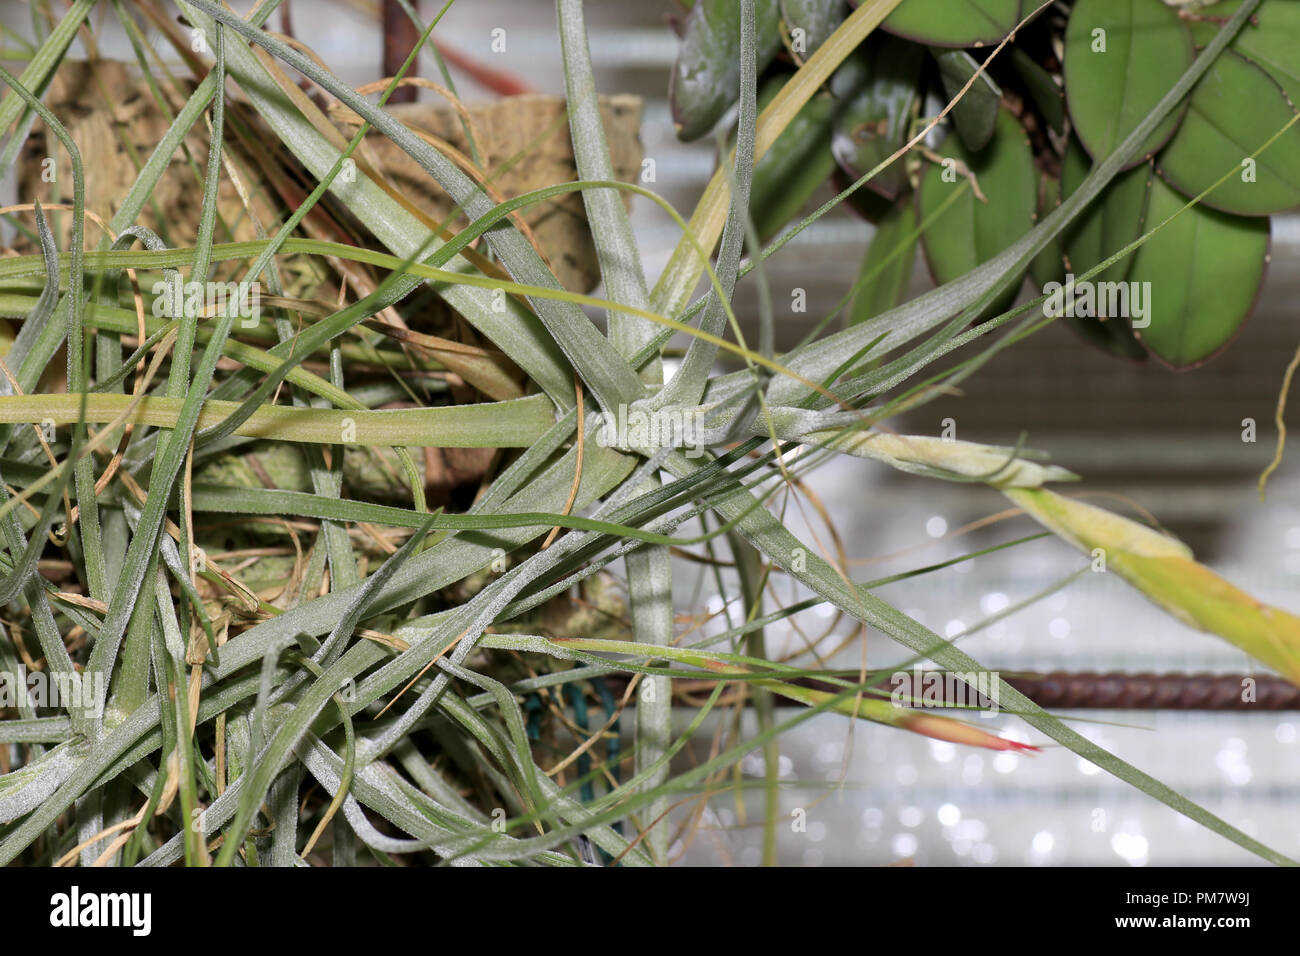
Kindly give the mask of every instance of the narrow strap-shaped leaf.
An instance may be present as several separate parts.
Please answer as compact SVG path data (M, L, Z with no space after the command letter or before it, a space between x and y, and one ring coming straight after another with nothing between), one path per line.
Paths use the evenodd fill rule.
M378 110L314 61L261 30L256 29L209 0L187 0L189 5L242 34L326 89L383 133L427 171L472 218L490 211L494 204L476 183L439 152L387 114ZM635 374L578 307L565 303L538 298L532 301L539 317L604 407L610 409L642 397L643 390ZM491 233L488 238L513 276L522 282L546 288L560 288L557 280L522 234L512 227Z
M21 83L25 89L42 88L48 78L54 71L90 12L96 4L96 0L75 0L56 25L38 51L30 60L20 79ZM27 111L38 112L27 99L12 92L0 102L0 134L5 131ZM6 176L10 170L6 167L0 169L0 177Z
M557 0L557 15L564 60L569 122L579 179L614 181L615 176L603 125L589 50L582 0ZM622 196L608 189L585 189L582 196L598 258L607 297L616 302L625 302L643 309L648 308L649 296L640 258ZM621 354L629 358L653 336L655 329L647 320L610 310L608 322L610 339Z
M775 564L845 612L870 627L877 628L914 651L958 673L986 670L976 660L869 592L851 586L812 549L805 547L764 508L752 508L753 497L742 489L722 501L717 507L722 516L739 518L739 531ZM999 679L1000 704L1080 756L1258 856L1277 864L1289 864L1293 861L1237 829L1169 787L1105 750L1053 717L1005 682ZM684 476L700 466L677 453L668 460L672 472Z
M727 313L723 299L730 300L735 286L746 233L745 227L755 158L757 111L756 97L755 30L753 3L742 0L742 36L740 114L731 191L732 201L723 234L716 269L721 289L711 291L698 328L715 338L723 332ZM719 347L703 337L693 337L681 365L665 389L660 401L666 404L697 404L704 391Z

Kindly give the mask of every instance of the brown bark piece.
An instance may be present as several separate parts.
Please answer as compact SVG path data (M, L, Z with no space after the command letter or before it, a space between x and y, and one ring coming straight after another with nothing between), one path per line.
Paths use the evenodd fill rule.
M144 165L167 131L169 123L146 84L118 60L66 61L53 78L45 102L68 130L82 156L87 208L109 222ZM167 231L176 244L192 245L196 239L204 189L182 152L178 149L143 209L137 222L159 233L158 212L167 220ZM23 149L17 171L19 202L72 202L74 178L68 154L38 119ZM215 236L217 242L232 241L221 220L233 230L235 242L256 239L256 231L232 182L223 170L218 196L219 219ZM200 119L185 140L201 178L205 173L208 150L207 125ZM275 220L275 207L262 184L243 180L258 217L266 226ZM68 249L72 227L70 213L48 213L59 249ZM183 97L166 82L159 85L174 115L184 105ZM102 234L95 225L86 224L86 246L97 247ZM44 181L47 157L55 158L55 182ZM36 252L29 244L18 244L21 251ZM35 228L33 214L25 214L23 218Z
M567 102L561 97L539 94L527 94L467 107L481 158L488 169L492 187L506 199L536 189L578 178L565 112ZM542 252L566 290L586 293L599 283L599 266L587 223L581 194L576 192L523 209L520 214L535 235ZM380 133L371 132L364 144L384 174L435 221L442 222L455 207L450 198L414 160ZM601 110L616 178L633 183L639 174L643 153L639 138L643 102L638 96L620 95L600 98ZM442 140L469 157L470 149L460 115L448 105L418 103L392 107L387 110L404 125ZM330 115L348 133L354 131L356 118L347 107L335 106ZM451 224L456 229L466 222L463 216ZM525 154L506 169L500 169L521 153Z

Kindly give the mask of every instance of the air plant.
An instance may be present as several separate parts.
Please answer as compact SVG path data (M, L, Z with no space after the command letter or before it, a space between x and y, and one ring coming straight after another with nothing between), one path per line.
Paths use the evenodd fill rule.
M777 90L759 89L775 3L742 0L726 38L735 52L736 141L689 218L618 174L594 80L581 0L557 0L574 176L505 196L494 185L530 151L483 160L473 115L447 86L466 150L384 108L449 5L425 25L403 69L366 95L264 26L279 2L264 0L245 19L212 0L110 6L132 38L146 18L194 68L195 83L160 83L142 45L139 65L169 123L104 222L86 223L88 166L93 162L41 98L96 3L74 0L0 99L3 168L10 169L36 119L68 155L68 173L30 200L29 253L0 259L0 306L20 327L7 354L0 410L0 586L10 613L0 637L0 669L53 675L89 694L56 704L24 689L0 719L0 862L220 865L668 862L675 804L712 793L753 749L762 748L765 855L772 862L780 810L776 747L788 730L824 711L982 748L1025 748L966 721L896 705L874 671L849 675L767 654L763 629L823 602L952 672L987 673L987 668L901 611L785 526L772 506L828 455L847 454L930 479L989 485L1189 624L1219 634L1295 681L1300 667L1300 621L1234 590L1163 533L1047 490L1075 476L1026 450L893 434L885 420L972 375L988 357L1041 326L1044 296L1010 309L1021 276L1117 189L1262 5L1245 0L1094 155L1059 203L932 291L776 354L769 308L751 347L731 306L732 291L804 227L906 162L933 129L977 98L1003 48L970 66L939 117L916 118L831 201L761 245L756 206L765 162L866 45L891 46L875 29L917 14L924 0L869 0L826 30ZM1059 744L1272 863L1287 858L1090 741L999 679L999 703L1034 730L1039 745ZM673 548L707 564L733 564L745 614L718 633L679 627L672 599ZM589 224L604 296L563 287L527 219L532 209L577 198ZM1082 281L1203 212L1198 201L1154 203L1133 235L1106 234ZM648 276L629 221L627 199L661 204L683 228L679 246L659 276ZM711 712L750 699L758 712L758 735L727 741L700 764L674 762ZM203 192L197 223L142 217L172 164ZM410 159L447 198L436 218L393 185L374 138ZM869 256L900 258L937 214L923 201L918 220L881 228ZM674 682L713 688L674 734ZM809 600L769 610L766 582L781 575L800 582ZM239 294L209 301L212 282L265 289L255 321ZM967 208L981 178L972 155L946 209ZM691 342L665 382L664 348L681 331ZM1014 3L997 43L1037 12ZM1262 155L1277 128L1244 145ZM961 349L962 362L939 371L934 362ZM1001 112L993 136L1018 136Z

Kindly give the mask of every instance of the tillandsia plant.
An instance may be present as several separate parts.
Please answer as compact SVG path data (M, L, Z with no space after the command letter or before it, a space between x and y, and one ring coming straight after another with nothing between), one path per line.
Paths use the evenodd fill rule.
M949 136L936 151L920 148L872 175L849 203L879 226L864 255L861 282L845 320L862 322L895 306L906 294L918 245L936 283L952 281L1007 248L1074 191L1161 99L1240 4L1169 0L1086 0L1048 5L1019 0L907 0L845 59L755 166L751 212L760 238L771 238L794 218L825 180L856 181L909 141L930 112L970 85L951 108ZM1149 355L1176 369L1194 368L1225 349L1253 309L1268 261L1270 216L1300 207L1300 129L1292 123L1300 96L1300 4L1271 0L1262 4L1192 91L1164 118L1101 193L1023 270L1048 296L1043 312L1065 319L1092 343L1113 354L1141 361ZM738 92L738 4L700 0L681 23L682 43L670 95L681 139L704 137L734 105ZM760 101L773 97L851 12L846 0L768 0L757 4ZM1074 282L1190 200L1198 203L1088 281ZM1000 312L1015 298L1014 282L988 314ZM953 195L967 178L973 187Z
M1031 729L1037 746L890 697L879 672L830 670L811 654L785 660L766 651L764 630L822 604L952 672L990 677L978 661L887 602L887 580L862 581L779 519L809 469L839 453L932 479L987 485L1189 625L1219 635L1300 683L1300 619L1235 589L1163 532L1048 490L1075 475L1026 450L893 433L886 419L972 376L989 357L1050 321L1008 301L1028 267L1067 243L1189 110L1187 104L1279 0L1250 0L1197 26L1198 49L1124 99L1124 125L1097 139L1059 203L997 222L934 291L875 312L778 355L767 305L752 348L731 305L733 291L811 222L890 176L901 196L928 134L976 104L992 127L960 162L944 209L881 230L871 250L882 264L902 257L937 215L954 215L980 233L1003 204L1002 152L1033 182L1024 124L993 95L987 70L1054 11L986 2L958 6L999 11L985 34L932 36L952 49L982 41L988 58L965 57L939 114L899 113L909 135L862 150L840 195L772 238L761 189L785 138L843 77L864 83L903 49L881 24L918 36L937 5L925 0L870 0L824 21L777 89L759 79L775 49L773 2L697 3L730 72L706 79L725 101L699 132L737 102L735 142L689 218L636 182L635 103L598 97L581 0L557 0L566 98L466 107L451 84L413 75L451 0L424 22L405 5L418 38L396 74L354 90L306 48L266 26L281 3L264 0L245 16L212 1L32 5L37 34L18 74L0 69L3 172L25 163L13 254L0 259L0 306L13 329L0 387L0 586L7 611L0 637L0 862L97 865L648 864L672 862L673 835L691 830L689 807L722 790L759 790L768 863L781 817L780 739L826 711L972 747L1017 751L1057 743L1269 862L1288 858L1085 738L998 678L984 688ZM673 606L674 554L730 573L743 613L719 630ZM1080 282L1207 212L1171 190L1129 234L1104 229ZM627 199L661 205L681 227L680 243L660 274L647 276ZM758 734L721 738L703 762L677 760L712 715L751 702ZM95 12L112 18L138 55L128 70L97 60ZM1292 110L1239 144L1260 169L1295 124ZM395 89L422 85L450 105L438 115L385 108ZM192 76L180 76L142 40L149 29L168 39ZM772 606L772 580L796 580L809 597ZM1242 170L1226 152L1205 158L1216 185ZM672 708L686 686L708 688L675 725ZM676 333L690 338L670 378L662 358ZM740 761L760 749L762 779L741 783ZM66 61L78 34L93 54L85 65ZM194 217L161 196L201 195ZM572 221L558 234L543 227L557 208ZM119 153L130 172L100 176ZM956 32L971 16L943 15Z

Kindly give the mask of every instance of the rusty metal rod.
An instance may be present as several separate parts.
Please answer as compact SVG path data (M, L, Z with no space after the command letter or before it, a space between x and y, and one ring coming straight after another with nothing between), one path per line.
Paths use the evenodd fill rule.
M1021 672L1001 675L1006 682L1041 707L1049 709L1101 709L1267 712L1300 710L1300 687L1273 675L1092 672L1053 671L1045 673ZM674 693L679 695L711 690L714 682L695 679L674 680ZM942 706L959 706L967 703L952 693L953 681L943 681ZM830 692L841 688L814 679L797 679L794 683ZM626 677L609 675L604 678L618 694L626 685ZM894 687L887 679L874 686L888 694ZM921 696L919 689L908 693L915 698ZM972 701L974 692L962 691Z

